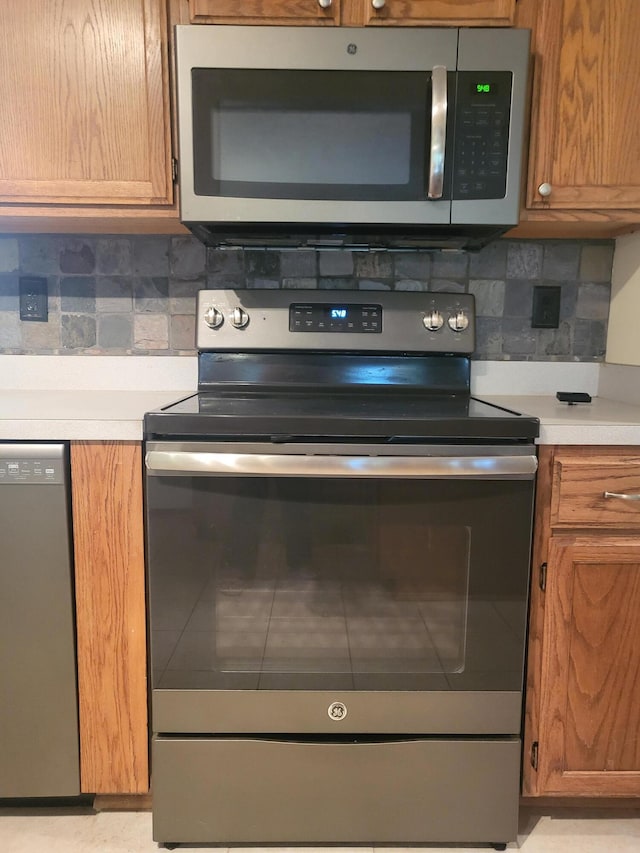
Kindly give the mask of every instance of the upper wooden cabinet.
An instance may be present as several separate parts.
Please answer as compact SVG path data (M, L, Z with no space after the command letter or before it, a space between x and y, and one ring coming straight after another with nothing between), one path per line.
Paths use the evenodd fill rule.
M532 119L526 207L531 211L561 218L640 221L640 111L637 106L640 98L640 17L637 0L522 0L518 5L517 25L532 27L535 59L532 106Z
M512 26L515 18L516 0L462 0L458 2L450 0L343 0L343 23L354 25L439 26Z
M166 0L10 0L0 2L0 95L3 116L0 125L0 203L134 205L156 205L172 203L172 194Z
M341 0L244 0L240 3L235 0L189 0L190 18L192 23L284 25L335 25L340 24Z
M633 447L541 447L540 451L534 540L527 678L523 774L524 795L535 796L640 797L640 513L640 504L633 498L640 493L640 451Z
M513 26L515 14L516 0L249 0L239 3L234 0L189 0L191 23L291 25L334 25L361 26L365 25L428 26Z

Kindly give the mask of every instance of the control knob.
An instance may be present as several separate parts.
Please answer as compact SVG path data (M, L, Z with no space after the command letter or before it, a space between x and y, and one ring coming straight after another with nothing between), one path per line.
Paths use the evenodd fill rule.
M235 307L231 314L231 323L235 328L240 329L244 328L248 325L249 321L249 316L243 309L239 307Z
M465 331L468 327L469 323L469 319L463 310L459 310L449 316L448 324L452 331L457 332Z
M224 323L224 315L212 305L205 310L204 318L206 325L213 329L219 328Z
M423 324L426 329L430 331L438 331L444 324L444 319L441 313L437 309L433 309L423 316Z

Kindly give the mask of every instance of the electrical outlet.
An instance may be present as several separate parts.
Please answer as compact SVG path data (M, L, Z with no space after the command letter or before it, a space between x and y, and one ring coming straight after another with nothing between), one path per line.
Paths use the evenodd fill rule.
M47 279L43 277L21 276L19 280L20 319L24 321L31 321L48 322L48 290Z
M561 286L534 286L533 293L533 302L531 328L558 328L560 317Z

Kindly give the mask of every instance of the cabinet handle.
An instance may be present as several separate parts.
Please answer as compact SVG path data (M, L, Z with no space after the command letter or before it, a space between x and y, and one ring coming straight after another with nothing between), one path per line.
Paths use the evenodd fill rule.
M640 501L640 494L634 494L616 493L605 491L603 495L605 499L615 498L618 499L630 501Z
M552 184L545 182L539 185L538 189L538 193L543 197L547 197L551 195L552 191Z
M383 8L386 4L386 0L371 0L371 4L372 6L375 10L379 10Z
M318 0L318 4L321 8L325 9L329 8L332 4L332 0Z

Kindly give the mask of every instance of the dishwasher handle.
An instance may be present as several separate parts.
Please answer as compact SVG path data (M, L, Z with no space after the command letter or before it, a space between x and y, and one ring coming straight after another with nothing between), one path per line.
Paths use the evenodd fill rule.
M537 459L535 455L427 456L390 456L246 453L152 450L146 453L145 465L150 476L213 475L374 478L388 477L426 479L533 479L537 469Z

